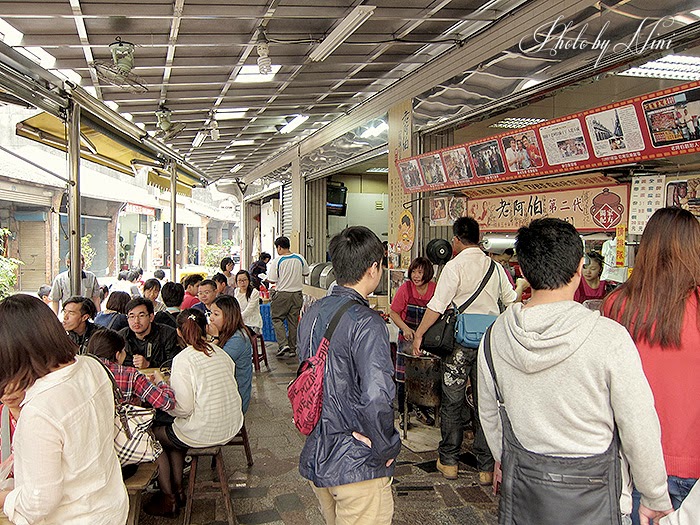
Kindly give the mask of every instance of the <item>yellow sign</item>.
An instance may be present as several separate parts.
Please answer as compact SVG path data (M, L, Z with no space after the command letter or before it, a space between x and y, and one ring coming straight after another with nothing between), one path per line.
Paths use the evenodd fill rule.
M409 253L413 245L415 237L415 227L414 219L411 212L408 210L404 210L399 219L397 241L397 248L400 253Z
M626 225L622 224L616 227L616 267L625 267L625 252L626 230Z
M628 185L611 185L559 191L512 195L490 198L471 199L468 203L468 215L476 219L483 231L515 231L519 228L527 225L534 219L548 217L559 218L571 223L580 231L610 231L620 224L627 224L629 195Z

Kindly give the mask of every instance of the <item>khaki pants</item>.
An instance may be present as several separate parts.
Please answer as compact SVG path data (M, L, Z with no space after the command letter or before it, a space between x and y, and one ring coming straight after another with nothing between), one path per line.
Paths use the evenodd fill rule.
M271 318L277 341L280 349L287 345L291 350L296 351L297 341L297 331L299 316L303 303L303 295L301 291L295 292L274 291L271 295ZM283 323L285 319L287 321L288 335Z
M384 477L328 488L319 488L310 482L311 486L319 501L322 513L327 525L390 525L392 521L394 506L391 484L392 478Z

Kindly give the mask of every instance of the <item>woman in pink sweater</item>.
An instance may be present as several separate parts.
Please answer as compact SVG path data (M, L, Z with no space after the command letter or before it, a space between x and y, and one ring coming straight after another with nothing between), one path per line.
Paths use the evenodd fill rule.
M637 346L645 373L653 392L662 431L662 441L670 493L674 508L678 508L700 476L700 402L700 312L698 308L700 296L700 223L690 212L679 208L665 208L657 211L650 219L644 231L630 279L611 293L605 302L603 310L607 316L618 321L628 329Z

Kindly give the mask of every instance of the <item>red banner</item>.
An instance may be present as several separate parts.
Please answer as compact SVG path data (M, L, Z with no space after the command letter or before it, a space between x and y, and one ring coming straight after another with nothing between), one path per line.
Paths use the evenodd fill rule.
M700 82L694 82L668 89L515 130L511 130L491 137L401 160L396 163L405 192L433 191L453 187L462 187L550 175L603 169L647 160L700 151Z

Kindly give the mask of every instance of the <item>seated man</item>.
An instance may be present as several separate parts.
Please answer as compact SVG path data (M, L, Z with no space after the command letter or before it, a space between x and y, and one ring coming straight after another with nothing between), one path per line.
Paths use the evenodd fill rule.
M214 300L217 296L217 285L215 281L207 279L200 282L198 290L198 297L200 302L192 306L192 308L198 309L203 312L209 317L210 312L210 308Z
M79 347L78 353L82 355L86 353L86 349L90 338L93 333L101 328L92 322L97 312L94 302L90 299L78 296L74 296L63 302L63 326L71 340Z
M185 292L184 288L180 283L172 282L168 282L163 285L161 292L161 297L165 306L165 310L156 313L154 319L156 323L167 325L177 329L176 318L180 311L180 305L183 300Z
M159 367L174 357L180 350L178 343L176 330L168 326L159 324L154 322L154 309L151 301L142 297L137 297L129 302L126 307L127 318L129 326L119 332L126 342L125 348L127 353L123 366L132 366L139 368Z
M154 311L157 313L163 311L166 307L162 302L158 301L158 297L161 292L161 282L157 279L153 278L145 281L143 287L143 297L149 299L153 302L154 306Z
M223 273L217 273L213 275L211 280L215 282L217 287L217 295L226 295L235 296L235 288L228 285L228 279Z
M197 296L199 284L203 281L203 277L198 274L193 274L186 277L182 282L185 291L185 295L183 301L180 306L181 311L182 310L192 307L200 301Z

